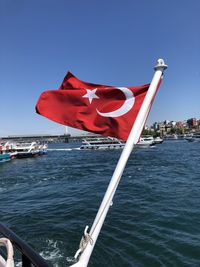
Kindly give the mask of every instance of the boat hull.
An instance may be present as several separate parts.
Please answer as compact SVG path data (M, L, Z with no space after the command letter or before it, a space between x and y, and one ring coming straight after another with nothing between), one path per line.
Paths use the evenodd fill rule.
M39 155L39 152L32 151L30 152L18 152L16 156L18 159L26 158L30 158L35 157Z
M4 154L0 154L0 163L6 162L11 160L11 158L10 154L6 153Z

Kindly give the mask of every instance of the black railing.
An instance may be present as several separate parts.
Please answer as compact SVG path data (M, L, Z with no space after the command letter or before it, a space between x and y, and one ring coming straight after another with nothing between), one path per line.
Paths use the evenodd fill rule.
M11 230L1 223L0 224L0 234L9 239L14 247L21 253L22 257L22 267L30 267L33 265L36 267L50 267L44 259L38 254L27 244Z

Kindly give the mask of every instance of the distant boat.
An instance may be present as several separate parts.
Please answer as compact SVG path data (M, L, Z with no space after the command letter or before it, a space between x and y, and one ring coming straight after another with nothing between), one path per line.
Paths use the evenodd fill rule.
M122 141L118 139L110 137L94 137L96 138L84 139L82 142L82 144L80 148L78 149L83 150L98 150L115 149L122 149L125 145L125 141Z
M189 137L186 137L185 139L190 142L200 142L200 134L195 134Z
M136 147L141 148L145 148L155 145L154 138L151 136L147 137L141 137L140 140L136 145Z
M48 145L46 144L41 144L43 145L39 145L38 150L39 148L39 155L43 155L47 154Z
M166 140L178 140L178 136L175 134L170 134L172 135L167 135L163 138Z
M11 159L15 158L16 154L16 152L12 151L12 145L8 142L1 142L0 145L0 153L6 155L4 154L8 154L10 156L10 160Z
M38 156L40 152L38 144L36 142L32 142L30 143L18 143L14 145L13 144L13 149L16 153L17 151L17 158L28 158Z
M164 140L160 137L156 137L155 139L154 137L154 142L155 144L159 144L163 143Z
M16 158L23 158L34 157L38 155L42 155L47 153L47 145L45 144L39 144L35 142L27 143L22 143L24 142L18 143L7 142L5 143L1 143L0 147L0 151L3 153L6 153L10 155L11 159Z

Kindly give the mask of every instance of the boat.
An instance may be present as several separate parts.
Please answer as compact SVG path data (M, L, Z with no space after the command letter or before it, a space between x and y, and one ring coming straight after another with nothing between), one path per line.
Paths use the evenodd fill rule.
M23 158L27 158L34 157L40 155L46 154L47 152L47 145L45 144L39 144L36 142L27 143L21 142L23 143L12 143L10 147L10 154L13 155L13 154L17 156L15 157L19 159Z
M151 136L147 137L141 137L139 141L136 145L136 148L147 148L151 146L155 145L154 138Z
M126 142L122 140L116 139L118 138L108 137L97 137L93 138L83 139L82 144L79 149L82 150L102 150L119 149L123 149L125 145ZM153 137L141 137L139 141L136 145L137 148L146 148L155 144L154 139Z
M83 150L94 150L117 149L121 149L124 147L125 143L125 141L120 140L116 138L108 137L97 137L95 138L83 139L81 147L78 149Z
M164 136L164 139L167 140L178 140L178 138L177 134L171 134L173 135L168 135Z
M47 154L48 145L46 144L42 144L38 146L39 151L39 155L43 155Z
M16 153L17 151L17 157L18 159L25 158L34 157L39 155L39 148L36 142L32 142L30 143L17 143L13 145L13 149Z
M154 142L155 144L159 144L163 143L164 140L160 137L159 136L155 138L154 137Z
M24 142L18 143L14 143L10 141L8 141L4 143L2 142L0 145L0 150L2 153L6 153L10 155L11 159L18 158L24 158L33 157L39 155L43 155L47 153L47 144L38 144L37 142L25 143Z
M16 158L17 154L18 153L14 150L13 145L13 144L8 141L4 143L2 142L1 141L0 147L0 151L3 151L1 152L6 153L10 155L11 159L12 159Z
M200 134L195 134L189 137L184 138L189 142L200 142Z
M43 155L47 153L47 148L48 148L47 144L40 144L36 142L26 143L23 142L19 143L14 143L9 141L4 143L2 142L0 145L0 153L5 154L9 154L11 159L18 158L23 158L34 157L39 155Z
M2 143L0 143L0 163L10 161L11 159L11 157L10 152L9 154L5 148L4 144Z

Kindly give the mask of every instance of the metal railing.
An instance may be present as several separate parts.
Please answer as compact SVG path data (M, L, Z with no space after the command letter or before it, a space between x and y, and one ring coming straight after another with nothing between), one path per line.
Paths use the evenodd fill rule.
M14 247L21 253L22 257L22 267L29 267L33 266L38 267L50 267L50 265L37 253L27 244L11 230L4 225L5 224L0 223L0 234L9 239Z

